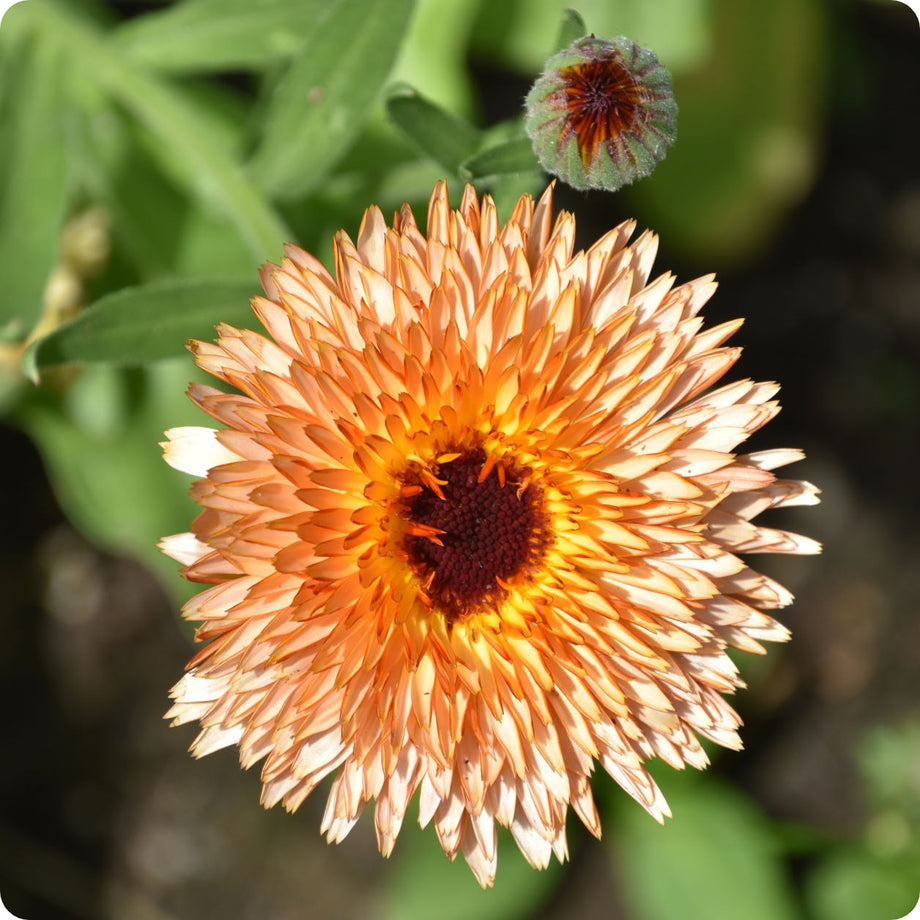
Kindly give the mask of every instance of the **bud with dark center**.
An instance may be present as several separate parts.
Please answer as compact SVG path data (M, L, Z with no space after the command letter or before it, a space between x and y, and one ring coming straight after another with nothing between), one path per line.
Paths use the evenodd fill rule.
M650 173L676 138L677 105L674 99L670 73L659 63L655 54L620 36L607 42L588 35L553 57L526 98L526 128L542 166L576 189L599 188L614 190Z

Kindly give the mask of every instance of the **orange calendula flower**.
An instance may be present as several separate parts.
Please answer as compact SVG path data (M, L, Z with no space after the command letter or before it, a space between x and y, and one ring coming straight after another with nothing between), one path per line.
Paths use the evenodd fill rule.
M597 763L659 821L669 809L643 764L656 755L675 767L706 765L699 737L737 748L739 719L722 696L742 684L726 648L761 653L763 640L785 640L788 632L765 612L792 600L785 588L747 566L740 553L817 551L813 540L750 523L765 508L815 502L814 486L776 478L772 470L801 457L795 449L736 454L737 445L777 413L776 385L745 380L711 389L740 353L723 345L738 321L703 331L697 313L715 289L711 277L676 286L670 274L648 282L657 239L645 232L630 246L631 222L613 229L586 252L573 253L574 218L563 212L553 221L551 188L536 205L525 196L502 227L492 201L466 187L459 210L451 211L444 183L434 188L425 235L406 206L389 229L377 207L367 210L355 244L342 232L335 238L335 273L294 245L260 273L266 294L252 303L269 336L221 325L216 344L192 342L197 363L240 393L192 384L190 397L222 426L172 429L164 449L168 463L199 478L191 492L203 509L189 532L164 539L162 547L193 581L211 584L185 607L204 644L173 691L175 723L200 722L195 755L237 744L244 768L262 760L263 803L296 809L323 778L335 773L322 825L330 840L341 841L372 799L380 850L389 855L415 792L422 826L431 822L448 856L462 852L481 884L490 884L496 872L496 824L505 825L535 868L566 855L565 822L569 805L595 835L601 830L588 781Z

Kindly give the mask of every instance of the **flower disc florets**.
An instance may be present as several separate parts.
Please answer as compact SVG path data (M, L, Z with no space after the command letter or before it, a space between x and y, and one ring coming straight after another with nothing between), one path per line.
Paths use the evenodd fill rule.
M449 624L486 606L499 610L511 584L524 578L541 561L548 537L542 506L542 490L530 480L530 471L510 470L480 449L454 451L442 456L438 465L416 484L407 483L405 553L421 580L431 607L443 611Z
M526 98L526 128L542 167L577 189L597 188L614 190L650 173L676 138L677 105L674 99L671 77L654 53L621 36L607 41L589 35L552 57Z

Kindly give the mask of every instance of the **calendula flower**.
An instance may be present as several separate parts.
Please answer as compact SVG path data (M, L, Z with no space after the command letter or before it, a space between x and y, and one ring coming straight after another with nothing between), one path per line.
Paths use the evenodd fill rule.
M785 588L747 566L739 553L816 551L813 540L750 523L765 508L815 501L812 485L776 478L771 470L801 457L795 449L736 454L737 445L777 413L776 385L745 380L710 390L737 358L738 349L721 347L739 322L702 331L697 313L715 289L711 277L676 286L670 274L647 283L657 239L647 232L627 246L634 225L621 224L585 252L573 253L574 219L567 212L552 220L552 189L535 205L525 196L502 227L492 201L466 188L459 210L451 211L443 182L431 198L426 236L405 205L389 229L377 207L367 210L354 244L343 232L335 237L334 274L297 246L260 274L266 295L251 303L270 336L221 325L217 344L190 343L199 366L239 391L234 395L196 382L189 395L221 428L174 428L164 449L168 463L198 477L191 494L203 508L190 532L166 538L161 545L193 581L211 584L184 610L204 644L173 691L175 723L200 722L196 756L237 744L244 768L262 760L263 803L296 809L323 778L334 774L322 826L332 841L342 840L371 800L380 850L388 856L416 791L421 825L432 823L447 855L462 853L482 885L490 884L496 872L496 824L507 826L532 866L566 856L565 819L570 806L595 835L601 830L588 781L597 763L659 821L669 811L644 763L657 755L676 768L707 763L699 737L737 748L739 719L722 696L741 685L727 647L761 653L763 640L785 640L788 632L765 612L791 601Z
M526 98L526 129L542 167L577 189L599 188L613 191L651 173L676 138L677 110L670 73L659 62L655 54L622 36L605 41L592 35L580 39L551 58Z

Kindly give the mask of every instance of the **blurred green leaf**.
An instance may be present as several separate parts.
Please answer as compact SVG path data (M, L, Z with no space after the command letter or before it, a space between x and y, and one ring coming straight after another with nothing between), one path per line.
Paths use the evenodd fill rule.
M450 111L465 117L471 117L477 108L477 95L468 58L469 43L482 0L452 0L448 4L442 0L415 0L410 25L391 77L393 81L423 88L425 97Z
M393 120L419 149L454 175L458 174L460 164L476 150L481 140L481 134L472 124L445 110L420 95L409 86L399 85L391 89L386 101L387 112Z
M711 778L677 774L661 783L674 815L661 827L632 801L618 795L615 827L605 827L614 846L625 896L637 920L660 920L679 916L703 920L790 920L800 916L779 858L778 846L768 821L745 796Z
M556 43L556 50L560 51L566 49L577 40L587 35L588 31L584 20L578 11L571 9L564 9L562 19Z
M161 536L186 530L198 509L187 495L189 480L163 462L158 444L166 427L202 423L202 413L184 396L188 380L201 375L187 357L142 368L126 369L96 366L86 368L59 393L51 387L32 390L14 418L39 446L55 493L68 518L98 545L115 552L133 554L151 566L178 597L188 596L189 590L177 576L177 564L159 553L155 544Z
M137 128L126 115L112 104L95 84L81 77L73 82L81 95L81 104L85 117L74 119L72 126L72 163L75 179L92 200L104 206L110 222L114 259L126 259L139 279L152 279L173 273L181 236L176 230L190 204L177 187L166 178L136 141Z
M526 137L518 137L487 148L465 159L460 167L461 175L470 178L478 178L529 172L536 174L541 174L530 140Z
M388 920L468 920L522 920L532 916L562 879L563 867L555 861L544 871L536 871L528 865L508 832L500 828L498 839L498 869L494 888L482 890L461 855L453 863L444 855L432 827L422 830L416 823L407 821L400 834L394 857L395 862L386 897L384 917Z
M42 29L60 45L66 47L78 66L126 109L161 142L161 150L169 157L165 165L192 197L233 225L250 250L255 264L276 254L291 236L280 218L247 177L226 146L226 135L203 116L199 106L189 102L180 89L128 62L120 55L111 40L60 3L44 0L34 8L39 11Z
M911 915L920 893L920 861L916 849L900 859L885 860L868 857L864 851L855 848L830 855L808 879L806 887L807 900L814 920L893 920Z
M920 773L916 767L920 762L920 714L909 719L878 725L860 739L857 749L857 760L864 783L868 804L876 809L894 808L901 814L917 819L917 826L920 831Z
M188 338L214 339L214 326L221 321L244 327L258 323L249 306L249 298L258 291L256 279L236 280L183 279L155 282L144 286L122 289L104 297L33 345L26 354L26 372L33 378L49 367L70 362L100 362L123 365L136 365L181 354Z
M712 7L712 39L710 53L698 69L675 78L675 96L680 107L677 142L652 176L628 190L628 197L672 246L679 246L696 258L738 261L754 252L777 231L788 210L810 187L816 172L817 139L821 126L821 99L825 90L826 24L822 5L785 0L765 4L755 0L717 0Z
M174 229L177 236L177 250L173 268L176 276L191 278L233 278L239 276L240 268L249 264L248 255L239 238L226 223L219 220L212 213L200 208L189 208L181 225ZM250 277L253 288L258 291L258 275L254 269Z
M654 51L672 71L693 69L710 48L709 21L713 0L585 0L577 2L578 13L587 25L586 31L604 39L623 35ZM573 0L503 0L503 2L483 3L473 34L475 51L523 73L535 74L543 69L543 64L554 51L559 35L559 24L565 10L573 5Z
M136 62L157 70L190 73L257 68L276 63L299 52L308 34L328 4L328 0L187 0L166 9L131 19L117 29L114 38L119 51Z
M4 15L0 44L0 121L3 138L0 148L0 327L15 319L18 337L24 338L41 314L44 288L57 258L60 234L67 204L67 150L63 135L62 60L59 48L43 41L25 4L19 4Z
M69 89L83 116L72 118L69 128L71 163L75 183L85 190L90 199L103 205L110 219L113 248L112 261L125 263L128 277L117 279L121 283L136 283L171 276L232 277L254 261L233 225L183 193L182 188L168 178L159 164L166 154L160 145L116 104L91 77L81 71L73 75ZM202 82L184 86L184 98L201 113L208 111L214 132L223 134L226 148L238 144L237 127L243 120L235 98L216 85Z
M330 0L311 32L302 52L280 80L269 103L260 145L249 163L252 175L263 190L284 199L293 199L319 187L363 127L367 115L393 65L412 10L411 0Z
M807 901L815 920L891 920L909 915L920 893L920 804L920 722L915 716L875 726L861 737L856 746L857 761L864 784L863 797L867 813L863 834L859 841L838 843L836 847L825 849L806 879L805 890Z

